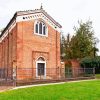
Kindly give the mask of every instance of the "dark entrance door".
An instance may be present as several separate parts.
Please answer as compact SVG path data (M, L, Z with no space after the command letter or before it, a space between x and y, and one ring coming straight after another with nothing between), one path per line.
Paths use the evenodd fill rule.
M37 69L38 71L37 75L38 73L38 76L45 75L45 64L43 63L38 63Z

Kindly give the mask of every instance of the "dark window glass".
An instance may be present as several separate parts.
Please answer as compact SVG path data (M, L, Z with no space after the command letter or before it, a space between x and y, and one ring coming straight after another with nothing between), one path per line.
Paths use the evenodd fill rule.
M45 73L45 68L44 65L45 67L44 63L38 63L38 76L46 74Z
M38 33L38 24L36 24L36 33Z
M40 21L39 28L39 34L42 34L42 23Z
M46 35L46 28L47 27L43 26L43 35Z

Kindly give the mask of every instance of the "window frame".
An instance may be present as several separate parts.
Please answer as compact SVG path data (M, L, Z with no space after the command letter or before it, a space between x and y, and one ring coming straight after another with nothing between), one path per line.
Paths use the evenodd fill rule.
M48 28L44 21L38 20L36 20L34 24L34 34L37 35L41 36L48 37ZM42 23L42 34L39 33L40 31L39 24ZM38 32L37 34L36 31L36 26L38 23ZM45 34L44 31L44 26L45 28Z

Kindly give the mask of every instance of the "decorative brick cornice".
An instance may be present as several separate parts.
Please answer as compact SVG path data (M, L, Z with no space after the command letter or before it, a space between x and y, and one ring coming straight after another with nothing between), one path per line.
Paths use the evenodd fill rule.
M42 13L43 14L49 19L57 26L60 28L62 28L62 26L57 22L46 12L44 11L46 10L40 9L34 9L36 10L32 10L20 11L17 12L17 16L29 15L38 13ZM30 16L31 18L33 17L31 16Z
M25 21L32 20L36 20L40 18L44 20L46 22L52 27L59 32L61 31L62 26L57 22L48 14L46 14L48 13L44 11L46 10L40 9L34 9L36 10L32 10L20 11L16 12L13 17L8 24L1 34L0 37L0 43L8 34L15 26L17 22Z

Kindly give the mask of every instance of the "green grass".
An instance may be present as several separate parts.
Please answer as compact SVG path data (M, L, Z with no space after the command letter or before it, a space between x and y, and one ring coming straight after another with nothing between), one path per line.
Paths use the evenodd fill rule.
M100 80L93 80L91 81L77 82L67 83L55 85L42 86L36 87L26 88L22 89L12 90L0 93L0 100L100 100Z
M100 79L100 74L96 74L95 77L99 79Z

